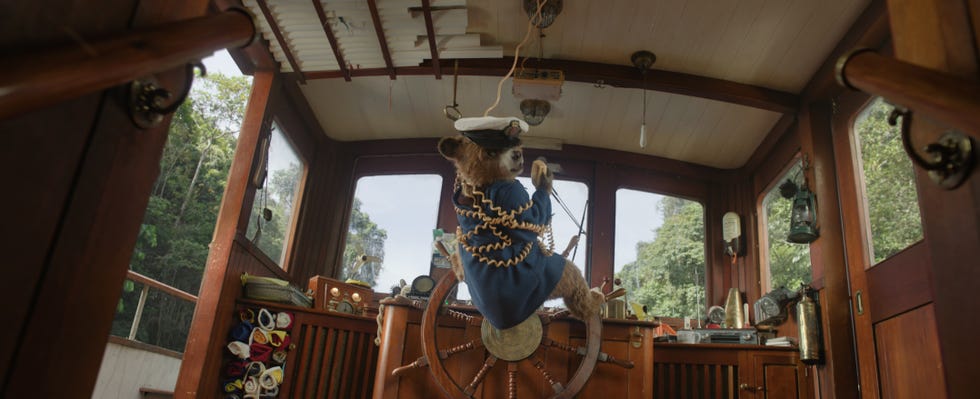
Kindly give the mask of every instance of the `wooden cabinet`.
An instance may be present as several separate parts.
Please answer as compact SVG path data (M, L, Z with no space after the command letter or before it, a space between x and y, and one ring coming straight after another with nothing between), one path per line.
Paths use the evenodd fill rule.
M800 361L798 351L794 348L779 348L756 345L716 344L691 344L657 343L656 348L657 356L654 363L655 398L723 398L810 399L813 395L812 375Z
M578 396L586 398L650 398L653 393L653 329L656 325L651 323L607 320L603 326L601 350L614 358L632 361L635 366L630 370L611 364L598 362L591 377ZM420 335L421 311L407 306L387 305L384 309L384 323L374 389L374 398L428 398L441 397L441 390L425 367L405 371L398 376L392 376L392 370L415 361L422 356ZM480 328L452 318L440 316L438 323L437 344L440 349L455 347L480 338ZM565 384L578 367L580 357L556 348L540 349L534 355L543 360L545 370L558 382ZM444 361L448 373L460 384L468 384L484 364L486 352L481 348L455 354ZM551 388L539 370L527 361L518 362L518 398L542 398L551 395ZM507 362L498 361L474 394L476 398L507 398ZM584 345L585 330L583 322L560 318L548 325L547 337L573 346Z

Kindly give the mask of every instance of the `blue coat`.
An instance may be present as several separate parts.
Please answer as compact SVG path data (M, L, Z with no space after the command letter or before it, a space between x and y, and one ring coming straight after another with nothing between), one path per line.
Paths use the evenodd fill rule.
M525 247L527 243L531 243L531 251L522 262L506 267L497 267L482 262L460 245L459 252L465 272L465 279L473 302L489 322L498 329L506 329L517 325L534 313L545 301L560 279L564 269L565 259L558 254L547 256L542 252L537 243L538 234L532 230L503 228L499 230L513 241L509 247L481 254L487 258L504 261L517 257ZM493 205L507 211L517 209L529 202L528 193L519 181L498 181L485 188L483 192ZM516 216L516 221L543 225L549 223L551 218L551 203L548 193L543 190L536 190L532 197L533 206ZM501 238L494 235L487 229L468 239L467 245L474 247L502 242ZM457 213L457 218L463 234L473 231L483 221ZM458 210L471 211L474 207L460 204L458 198L462 195L458 189L452 199ZM500 216L491 209L483 209L490 217Z

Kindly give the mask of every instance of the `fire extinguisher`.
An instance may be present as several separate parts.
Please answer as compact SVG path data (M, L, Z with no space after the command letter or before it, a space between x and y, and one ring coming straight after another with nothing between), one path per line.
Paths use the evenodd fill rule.
M812 297L812 289L808 286L804 286L799 301L796 306L798 320L799 336L799 348L801 361L805 364L816 364L822 362L822 343L820 331L819 309L817 304Z

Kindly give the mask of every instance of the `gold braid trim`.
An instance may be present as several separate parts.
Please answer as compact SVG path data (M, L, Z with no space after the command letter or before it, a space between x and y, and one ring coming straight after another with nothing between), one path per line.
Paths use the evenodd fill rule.
M520 229L534 232L538 237L537 244L546 256L552 256L554 249L554 241L550 224L536 224L523 221L519 222L516 218L533 206L533 199L529 201L516 209L507 211L496 205L481 191L471 185L461 182L457 175L456 186L462 191L462 184L467 184L467 188L471 190L475 202L473 210L462 209L458 206L454 206L455 212L459 215L481 221L472 231L463 234L461 228L457 226L457 240L464 250L470 253L479 261L495 267L509 267L524 261L533 247L533 243L527 243L518 255L508 260L492 259L482 254L492 251L502 250L513 246L513 240L500 228ZM469 245L469 240L482 231L488 231L501 242L476 246ZM492 217L487 213L486 209L493 211L498 217ZM541 240L543 233L548 239L547 245Z

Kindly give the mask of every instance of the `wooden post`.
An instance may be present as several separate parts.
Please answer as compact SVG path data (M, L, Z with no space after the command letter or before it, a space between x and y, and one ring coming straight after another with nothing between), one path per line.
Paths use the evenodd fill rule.
M209 370L210 366L217 367L221 357L211 353L211 349L223 341L227 331L216 331L216 319L229 315L217 314L225 281L233 281L225 276L239 222L240 214L247 190L250 172L263 124L264 115L275 76L274 72L264 71L255 73L252 90L239 136L234 159L229 172L228 181L220 208L197 304L187 341L184 357L175 390L175 398L191 398L217 391L219 387L211 384L204 374L210 372L217 373L217 369Z

